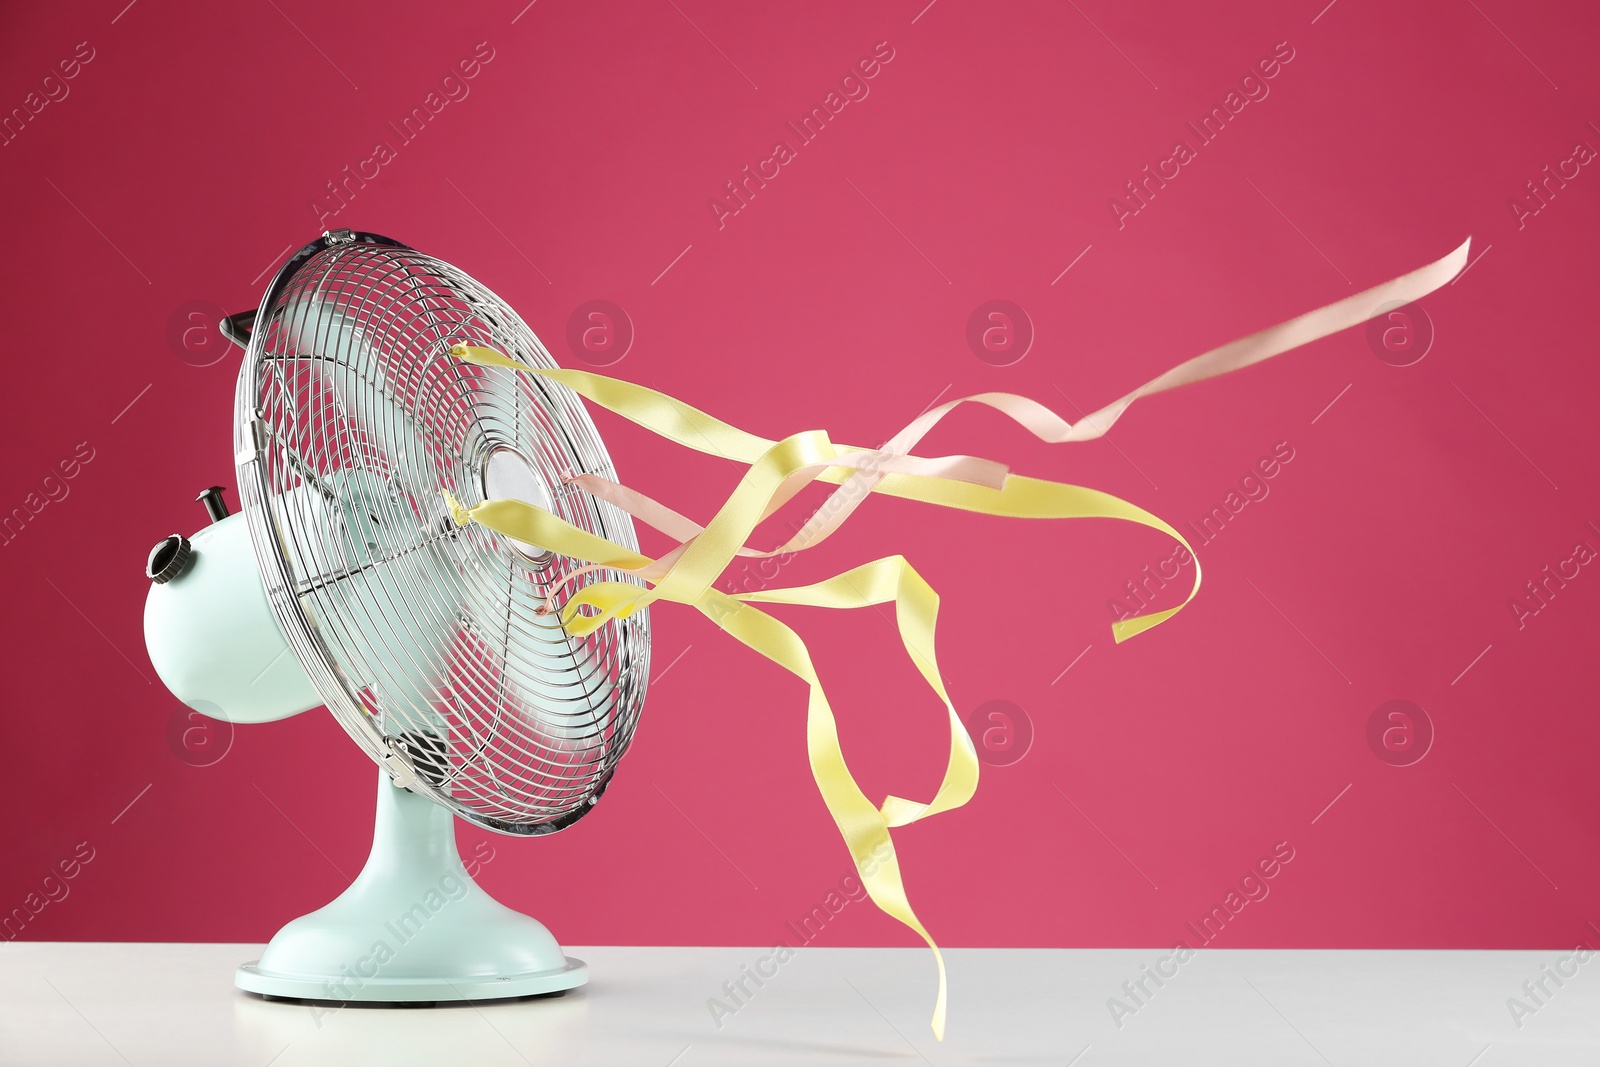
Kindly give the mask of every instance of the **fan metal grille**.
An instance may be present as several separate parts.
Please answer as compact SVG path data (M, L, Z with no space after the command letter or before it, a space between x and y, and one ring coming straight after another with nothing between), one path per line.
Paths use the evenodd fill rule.
M565 482L579 473L615 474L595 427L574 393L540 377L466 365L447 355L452 342L488 346L534 367L556 366L539 339L497 295L447 263L402 247L348 242L315 253L272 289L258 316L238 386L235 424L239 485L268 596L289 644L341 725L377 761L398 758L415 770L422 791L473 823L511 834L544 834L571 824L597 800L635 731L650 664L647 611L609 622L584 639L566 633L555 615L538 613L551 587L580 565L569 558L515 545L478 525L455 529L441 498L444 489L469 507L485 498L488 461L517 472L559 517L629 548L637 545L629 517ZM563 597L591 581L631 579L601 570L576 578Z

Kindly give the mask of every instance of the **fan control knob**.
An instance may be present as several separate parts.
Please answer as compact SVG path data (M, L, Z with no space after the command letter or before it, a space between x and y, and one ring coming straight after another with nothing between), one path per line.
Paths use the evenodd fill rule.
M210 519L214 523L220 521L229 515L228 507L222 498L224 487L218 486L213 486L199 493L195 500L202 502Z
M160 541L150 552L146 570L147 577L157 584L164 584L181 575L192 561L193 553L190 542L183 535L173 534Z

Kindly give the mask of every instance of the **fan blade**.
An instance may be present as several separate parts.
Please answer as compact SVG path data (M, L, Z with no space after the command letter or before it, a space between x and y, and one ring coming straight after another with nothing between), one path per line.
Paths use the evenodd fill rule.
M431 436L421 431L388 367L392 360L386 356L381 340L360 324L359 313L325 296L296 296L283 305L282 324L293 354L309 361L312 373L332 391L344 416L360 430L367 443L415 491L430 493L440 485L438 468L423 445Z

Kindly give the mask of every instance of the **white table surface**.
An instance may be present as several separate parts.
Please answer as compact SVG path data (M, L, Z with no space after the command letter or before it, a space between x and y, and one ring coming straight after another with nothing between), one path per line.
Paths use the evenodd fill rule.
M349 1007L318 1016L305 1004L264 1001L233 989L232 969L260 952L251 945L0 942L0 1063L44 1067L73 1064L214 1065L426 1064L430 1067L611 1064L646 1067L772 1064L1042 1064L1096 1067L1113 1064L1175 1064L1490 1067L1600 1065L1600 955L1583 965L1532 1014L1514 1021L1506 1001L1566 954L1559 952L1209 950L1188 961L1117 1027L1106 1001L1165 954L1158 950L947 950L952 995L948 1039L937 1044L928 1029L935 975L929 952L913 949L804 949L718 1027L706 1002L765 953L759 948L567 948L591 966L591 984L561 998L412 1009Z

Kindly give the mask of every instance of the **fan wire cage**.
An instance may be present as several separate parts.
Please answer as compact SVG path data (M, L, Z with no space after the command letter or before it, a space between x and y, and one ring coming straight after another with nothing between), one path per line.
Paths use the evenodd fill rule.
M612 620L581 639L568 633L548 607L549 593L582 563L474 526L455 527L442 497L445 490L468 507L493 496L516 496L628 549L638 546L630 518L568 482L581 473L616 476L593 422L571 390L535 375L471 366L448 356L454 342L490 347L535 368L556 365L536 336L497 295L445 262L380 238L310 246L286 266L258 311L238 385L235 423L239 488L272 608L294 652L339 722L371 756L470 822L509 834L534 835L561 829L586 813L604 789L636 728L649 670L648 612ZM593 581L637 581L613 570L586 572L562 588L563 599Z

